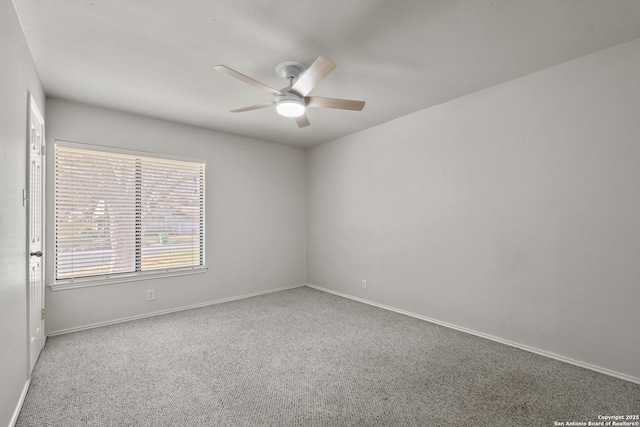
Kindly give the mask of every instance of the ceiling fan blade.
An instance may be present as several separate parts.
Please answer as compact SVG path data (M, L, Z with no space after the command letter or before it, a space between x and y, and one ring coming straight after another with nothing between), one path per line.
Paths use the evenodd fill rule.
M336 68L336 64L330 60L320 55L309 68L299 77L290 90L290 91L303 97L309 94L315 87L323 79Z
M257 88L267 92L275 96L283 95L281 92L266 85L245 75L223 65L216 65L214 69L236 78L244 82Z
M272 102L268 102L250 106L233 110L229 111L232 112L236 113L254 110L271 107L276 105L275 101L270 101Z
M305 127L311 125L307 116L303 114L302 116L296 117L295 116L295 120L299 128Z
M316 97L305 97L306 107L317 108L327 108L360 111L364 108L366 102L362 101L332 98Z

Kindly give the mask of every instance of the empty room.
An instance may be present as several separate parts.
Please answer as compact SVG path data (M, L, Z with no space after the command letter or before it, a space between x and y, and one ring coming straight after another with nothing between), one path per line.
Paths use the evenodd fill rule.
M634 0L257 1L0 0L0 426L640 426L640 1Z

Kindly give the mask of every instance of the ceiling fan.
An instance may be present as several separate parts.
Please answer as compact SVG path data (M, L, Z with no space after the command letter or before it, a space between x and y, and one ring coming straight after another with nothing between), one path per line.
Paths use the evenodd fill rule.
M266 92L276 97L274 101L259 104L237 109L230 111L236 113L271 107L275 107L279 114L288 117L293 117L300 128L311 125L305 113L306 108L325 108L361 111L365 105L364 101L308 96L308 95L317 85L321 81L336 68L336 63L320 55L307 70L304 65L289 61L278 64L274 69L279 76L289 80L289 85L283 89L277 90L223 65L217 65L214 69L229 75Z

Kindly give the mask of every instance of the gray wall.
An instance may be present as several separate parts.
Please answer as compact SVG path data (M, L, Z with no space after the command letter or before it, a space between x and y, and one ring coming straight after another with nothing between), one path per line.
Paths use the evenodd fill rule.
M203 274L139 281L68 290L46 291L48 317L46 331L50 333L139 315L305 283L306 276L306 154L302 149L109 110L54 98L48 98L46 119L49 162L47 183L53 183L53 148L55 139L206 159L206 256L208 272ZM47 217L48 253L53 254L53 211ZM146 302L146 289L156 289L156 301ZM53 262L48 262L47 283L51 283L53 275ZM51 184L47 192L49 206L53 206L53 194Z
M640 56L640 40L619 46L440 105L311 149L308 155L308 212L307 281L311 284L448 323L640 379L640 309ZM361 289L360 279L368 279L368 289Z
M2 63L0 67L0 254L0 426L8 426L29 375L28 333L27 324L27 258L26 237L27 233L26 210L22 203L22 190L26 188L27 164L27 128L28 92L32 93L42 113L44 114L44 94L13 5L10 0L0 0L0 56Z

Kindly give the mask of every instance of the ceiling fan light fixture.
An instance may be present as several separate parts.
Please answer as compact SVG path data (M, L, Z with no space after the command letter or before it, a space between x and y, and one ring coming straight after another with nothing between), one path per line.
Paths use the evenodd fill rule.
M295 99L283 99L277 102L276 108L278 113L283 116L288 117L298 117L302 116L305 112L305 108L304 104L301 100Z

